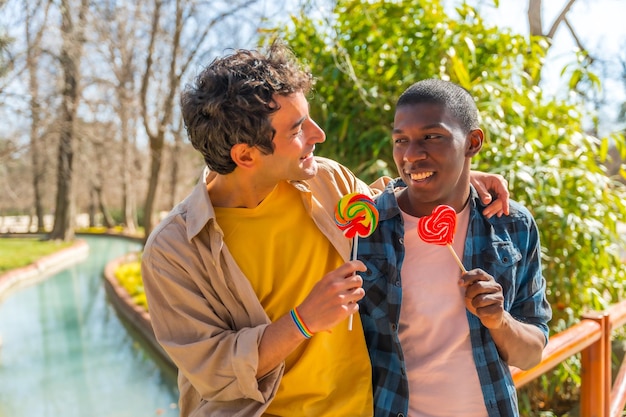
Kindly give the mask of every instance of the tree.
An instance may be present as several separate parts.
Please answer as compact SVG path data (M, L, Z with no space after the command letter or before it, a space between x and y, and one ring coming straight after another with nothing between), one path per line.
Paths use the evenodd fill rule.
M76 116L81 94L80 86L81 76L80 67L83 53L84 33L86 25L89 0L80 0L77 17L72 15L73 5L70 0L61 0L61 13L62 21L61 26L63 43L61 48L60 63L64 75L60 121L60 139L58 153L57 180L57 193L53 229L50 235L50 239L70 240L74 238L73 224L75 211L73 199L73 183L74 133Z
M584 132L583 117L588 113L579 100L566 101L547 96L536 83L550 44L542 37L525 37L485 24L474 8L464 4L456 8L457 18L447 16L439 1L394 2L338 0L329 18L323 20L305 10L295 19L293 27L276 29L308 64L318 79L311 102L311 114L327 132L327 141L319 147L319 152L345 163L363 178L370 180L382 172L393 175L390 136L394 103L401 91L418 79L434 77L448 79L462 85L476 97L486 133L486 141L474 168L502 173L509 180L512 196L530 209L538 223L541 234L544 273L548 280L548 297L554 309L552 332L558 332L578 321L582 310L601 309L626 297L626 268L621 262L619 250L622 241L616 226L626 214L626 190L611 177L598 162L605 157L611 140L624 142L624 137L598 138ZM554 378L545 383L553 388L562 381ZM547 402L549 408L559 402L557 397ZM562 370L566 380L574 375Z
M548 40L548 47L552 46L555 34L559 27L565 26L577 47L578 62L571 72L569 82L570 90L575 92L582 97L583 101L594 109L596 113L600 113L602 108L607 105L607 93L602 90L600 78L595 74L596 70L602 75L602 79L606 81L616 74L611 74L611 70L620 64L618 56L616 60L607 61L601 57L599 51L596 56L584 45L576 29L569 21L568 14L577 0L567 0L547 31L543 27L542 0L528 0L528 16L530 36L542 37ZM622 152L618 148L620 140L611 142L609 152L609 160L606 165L612 174L618 173L623 157L619 157ZM587 129L592 131L594 135L598 135L599 121L594 116L592 125ZM620 122L619 114L616 122ZM563 74L568 68L563 69Z
M48 13L52 1L37 1L30 10L26 4L24 23L25 38L27 46L26 53L26 69L28 73L28 80L30 100L29 104L30 116L30 151L32 166L32 182L34 194L34 205L37 222L36 230L40 233L45 232L44 221L43 190L44 184L45 166L43 162L42 142L44 134L42 127L42 111L39 82L40 55L42 50L42 39L48 20ZM43 9L43 16L39 25L34 27L34 14Z
M139 101L135 98L139 95L136 79L136 74L138 70L138 53L140 41L134 34L139 31L143 23L143 10L139 5L125 2L105 1L96 6L96 12L99 17L94 24L97 29L95 33L103 50L103 58L110 66L113 79L104 78L102 82L112 88L115 99L112 104L117 119L118 133L121 144L121 166L120 187L122 191L122 222L127 232L131 234L136 233L137 225L136 191L137 157L136 140L139 115L136 110ZM112 130L107 136L111 139L111 134L116 130Z
M542 5L542 0L528 0L528 14L530 36L540 36L552 40L557 30L562 23L567 26L571 34L576 41L581 50L585 50L580 41L574 29L570 24L567 18L567 14L577 0L567 0L558 16L551 25L549 30L545 33L543 28Z
M0 42L1 49L11 36L26 40L11 44L11 50L3 49L0 62L7 75L0 83L0 117L7 121L3 135L21 146L28 141L28 151L20 153L18 157L29 157L32 168L25 175L31 182L26 191L22 185L19 195L1 204L19 213L33 213L37 219L55 209L55 238L64 238L70 231L73 211L87 211L90 204L88 182L95 186L94 178L72 174L93 155L95 135L80 136L75 121L90 134L98 122L111 127L105 136L107 155L115 166L120 162L119 174L113 178L102 178L98 186L102 199L110 204L111 214L122 213L119 217L131 233L140 221L149 233L156 212L169 209L185 186L194 183L204 162L197 155L189 152L191 145L186 143L177 101L181 85L191 69L200 67L226 48L251 45L260 21L275 9L279 11L282 3L262 0L159 0L148 2L108 0L88 4L80 0L36 0L32 2L9 0L0 15L0 25L6 26L7 37ZM23 178L9 178L18 172L7 169L7 184L23 183ZM136 207L137 196L145 197L142 210ZM191 158L189 163L181 164L181 158Z
M11 64L11 60L8 54L8 47L10 43L10 39L2 32L0 32L0 79L3 78L9 69ZM5 7L4 1L0 1L0 11ZM2 91L2 86L0 86L0 94Z
M164 9L169 4L161 0L154 0L149 35L149 40L142 77L140 99L143 123L149 142L150 156L149 183L144 205L144 229L147 236L153 228L155 203L163 159L165 140L173 120L175 99L180 87L181 80L197 56L214 28L228 18L256 3L258 0L231 1L218 4L212 2L213 12L204 16L200 25L193 21L197 16L199 4L191 0L176 0L168 13L174 16L173 21L161 22ZM159 69L157 58L161 58L161 80L155 80L155 70ZM197 28L195 32L189 33L183 32L186 27ZM151 88L158 90L157 94L150 95Z

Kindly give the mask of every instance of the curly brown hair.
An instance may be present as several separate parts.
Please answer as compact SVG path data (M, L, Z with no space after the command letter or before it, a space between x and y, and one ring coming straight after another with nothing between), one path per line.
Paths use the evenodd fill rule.
M285 96L298 92L308 93L312 87L313 79L311 75L296 59L292 51L283 43L278 41L272 43L264 53L258 51L238 49L229 55L216 59L198 75L193 85L186 86L182 94L181 103L182 114L188 136L194 148L200 152L209 168L221 174L227 174L233 171L236 166L230 156L231 149L235 144L242 143L256 147L266 154L270 154L274 152L273 140L275 132L271 125L270 115L280 108L274 99L276 95Z

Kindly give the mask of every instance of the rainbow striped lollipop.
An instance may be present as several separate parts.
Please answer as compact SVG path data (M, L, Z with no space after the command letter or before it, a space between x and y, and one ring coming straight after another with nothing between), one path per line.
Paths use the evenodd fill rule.
M357 259L358 237L368 237L373 233L378 223L379 215L378 211L373 200L366 195L358 193L350 193L341 198L335 210L335 221L339 229L343 231L344 236L353 239L352 260ZM353 318L350 314L348 329L352 331L352 324Z
M335 210L335 221L337 225L347 238L353 238L357 236L363 237L367 237L371 235L377 226L379 215L374 202L371 198L363 194L357 193L350 193L341 198Z

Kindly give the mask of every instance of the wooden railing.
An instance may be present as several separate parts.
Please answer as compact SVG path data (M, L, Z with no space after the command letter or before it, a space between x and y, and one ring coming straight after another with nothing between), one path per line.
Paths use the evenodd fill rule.
M580 322L570 328L551 337L549 342L544 351L541 363L529 370L523 371L516 368L511 368L515 384L518 388L547 372L565 360L577 353L581 353L580 417L620 417L626 404L626 365L623 361L612 386L611 363L611 337L613 329L626 325L626 300L605 311L585 314Z

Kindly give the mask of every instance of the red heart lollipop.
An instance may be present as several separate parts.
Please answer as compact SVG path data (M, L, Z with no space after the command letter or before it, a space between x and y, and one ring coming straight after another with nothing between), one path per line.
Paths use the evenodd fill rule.
M444 246L452 243L456 227L456 212L452 207L444 205L439 205L433 210L431 215L425 216L418 219L418 233L421 239L425 242Z
M467 272L461 261L451 245L453 241L454 235L456 228L456 212L452 207L445 205L439 205L434 209L430 215L419 218L417 230L420 237L425 243L431 243L443 246L447 246L452 254L463 273Z

